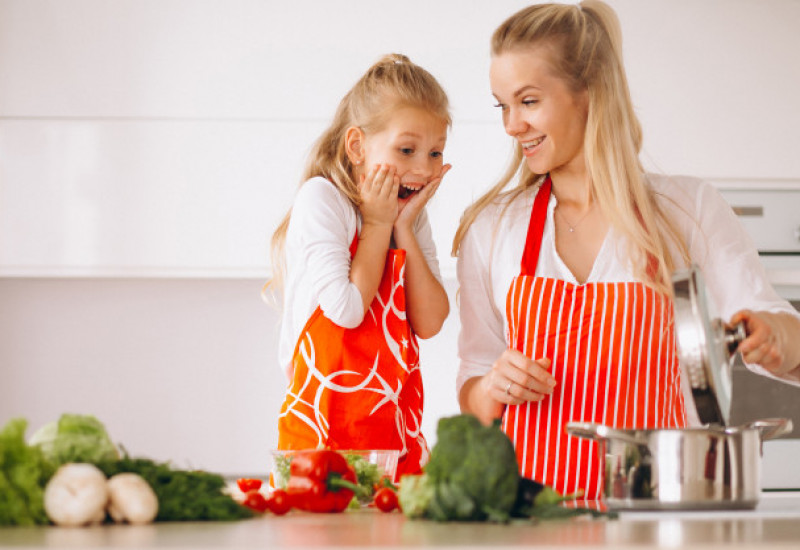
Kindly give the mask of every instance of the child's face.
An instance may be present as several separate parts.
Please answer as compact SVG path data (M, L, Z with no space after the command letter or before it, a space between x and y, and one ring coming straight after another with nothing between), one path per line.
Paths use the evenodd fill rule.
M381 130L365 135L364 150L364 166L366 170L378 164L394 166L401 182L398 197L406 200L440 174L443 164L443 153L447 136L447 123L431 112L415 107L403 107L395 111Z

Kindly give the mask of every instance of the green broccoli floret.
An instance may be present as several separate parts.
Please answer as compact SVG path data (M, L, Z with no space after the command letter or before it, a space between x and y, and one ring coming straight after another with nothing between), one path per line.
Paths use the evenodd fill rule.
M430 461L425 470L430 490L429 500L425 513L421 517L443 521L450 520L477 521L481 520L504 521L508 519L516 498L519 475L516 455L510 439L499 429L499 425L484 426L473 415L459 415L439 420L437 431L437 442L432 451ZM403 478L401 485L401 497L407 480ZM401 499L401 505L405 511L408 505Z

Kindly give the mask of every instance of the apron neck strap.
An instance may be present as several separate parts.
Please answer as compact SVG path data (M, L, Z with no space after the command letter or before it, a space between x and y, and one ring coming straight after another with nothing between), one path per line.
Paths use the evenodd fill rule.
M351 259L354 257L358 247L358 232L357 230L351 242L349 249L351 255Z
M521 263L521 270L520 274L524 276L534 276L538 262L544 228L547 216L547 210L552 184L549 174L538 190L534 201L528 228L524 251Z

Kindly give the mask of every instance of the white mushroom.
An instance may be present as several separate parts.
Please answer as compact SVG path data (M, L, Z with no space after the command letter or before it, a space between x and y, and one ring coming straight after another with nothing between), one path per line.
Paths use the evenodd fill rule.
M152 522L156 517L158 510L158 502L156 494L151 487L140 475L133 473L121 473L110 478L107 483L109 494L108 512L116 522L126 521L132 524L143 524Z
M46 512L51 521L60 526L81 526L106 519L104 511L108 500L108 492L105 475L94 465L86 463L69 463L61 466L47 484L44 494L44 504Z

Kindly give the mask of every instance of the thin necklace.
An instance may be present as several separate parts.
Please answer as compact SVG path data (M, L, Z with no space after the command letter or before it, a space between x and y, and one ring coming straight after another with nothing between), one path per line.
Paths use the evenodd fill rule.
M592 204L585 214L574 225L569 223L565 216L561 212L556 209L556 211L561 217L563 221L567 224L569 232L573 233L574 231L591 212L593 210L595 203Z

